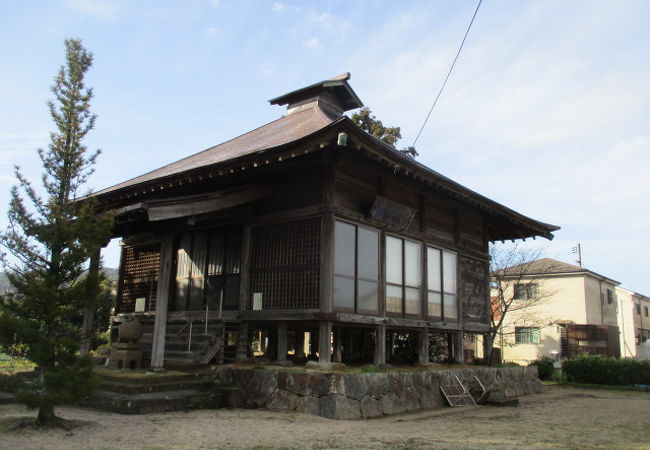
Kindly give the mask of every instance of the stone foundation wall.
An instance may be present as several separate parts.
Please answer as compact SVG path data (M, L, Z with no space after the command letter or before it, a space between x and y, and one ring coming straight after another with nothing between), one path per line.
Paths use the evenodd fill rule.
M282 411L294 411L312 414L334 419L351 419L372 418L426 408L435 408L448 405L440 390L440 384L446 384L456 376L466 385L475 385L474 375L478 377L484 385L493 390L503 390L506 397L514 397L541 392L542 387L537 375L536 367L491 368L483 367L448 370L422 370L399 372L361 373L326 373L315 371L305 371L229 366L216 368L219 379L240 389L244 396L244 406L252 408L265 408Z

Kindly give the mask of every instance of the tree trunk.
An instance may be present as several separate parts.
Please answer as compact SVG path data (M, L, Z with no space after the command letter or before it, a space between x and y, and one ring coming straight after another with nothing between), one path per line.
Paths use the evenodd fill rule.
M56 419L54 412L54 406L41 406L38 411L37 424L42 425L48 424L52 422Z
M86 299L86 303L83 318L80 354L83 356L88 355L92 347L92 343L95 332L95 321L96 299L92 298L93 299ZM99 270L101 250L99 248L90 259L88 278L91 277L95 280L97 280L99 275ZM93 295L97 295L97 286Z
M484 335L484 361L486 365L492 365L494 340L492 333L488 333Z

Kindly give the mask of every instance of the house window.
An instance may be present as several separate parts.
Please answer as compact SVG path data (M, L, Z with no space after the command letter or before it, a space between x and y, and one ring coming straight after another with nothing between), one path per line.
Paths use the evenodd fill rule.
M537 283L518 283L514 285L514 291L513 300L527 300L536 299L538 295L538 287Z
M355 225L336 220L335 230L334 293L334 306L336 310L351 311L362 313L378 313L379 276L379 234L376 230Z
M431 247L427 247L427 284L428 288L427 297L427 314L431 317L438 317L448 319L458 319L457 296L457 266L455 253L446 251Z
M607 302L610 306L613 302L613 292L611 289L607 289Z
M636 303L638 304L635 304L636 310L636 314L639 315L641 314L641 307L640 303Z
M644 314L647 318L649 315L649 310L648 306L644 306Z
M515 344L540 344L540 329L537 327L515 327Z
M389 313L417 315L421 315L421 287L422 283L421 250L421 245L415 242L386 235L386 250L385 254L386 266L386 311Z

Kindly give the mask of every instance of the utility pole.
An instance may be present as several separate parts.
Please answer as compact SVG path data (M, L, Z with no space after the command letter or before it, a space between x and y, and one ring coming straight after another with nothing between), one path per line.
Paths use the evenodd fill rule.
M572 254L573 252L576 256L576 261L581 268L582 266L581 249L581 245L579 242L577 245L572 248Z

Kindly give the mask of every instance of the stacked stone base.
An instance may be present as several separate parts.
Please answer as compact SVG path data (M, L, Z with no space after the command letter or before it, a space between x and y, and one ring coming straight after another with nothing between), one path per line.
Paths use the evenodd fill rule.
M352 419L373 418L411 411L441 407L447 404L440 390L440 384L448 384L457 377L465 384L475 384L474 376L491 389L502 390L507 399L541 392L542 387L535 367L507 368L469 368L450 370L417 370L400 372L362 373L326 373L315 371L306 371L227 366L215 369L219 379L243 391L244 406L251 408L265 408L281 411L293 411L317 415L333 419Z

